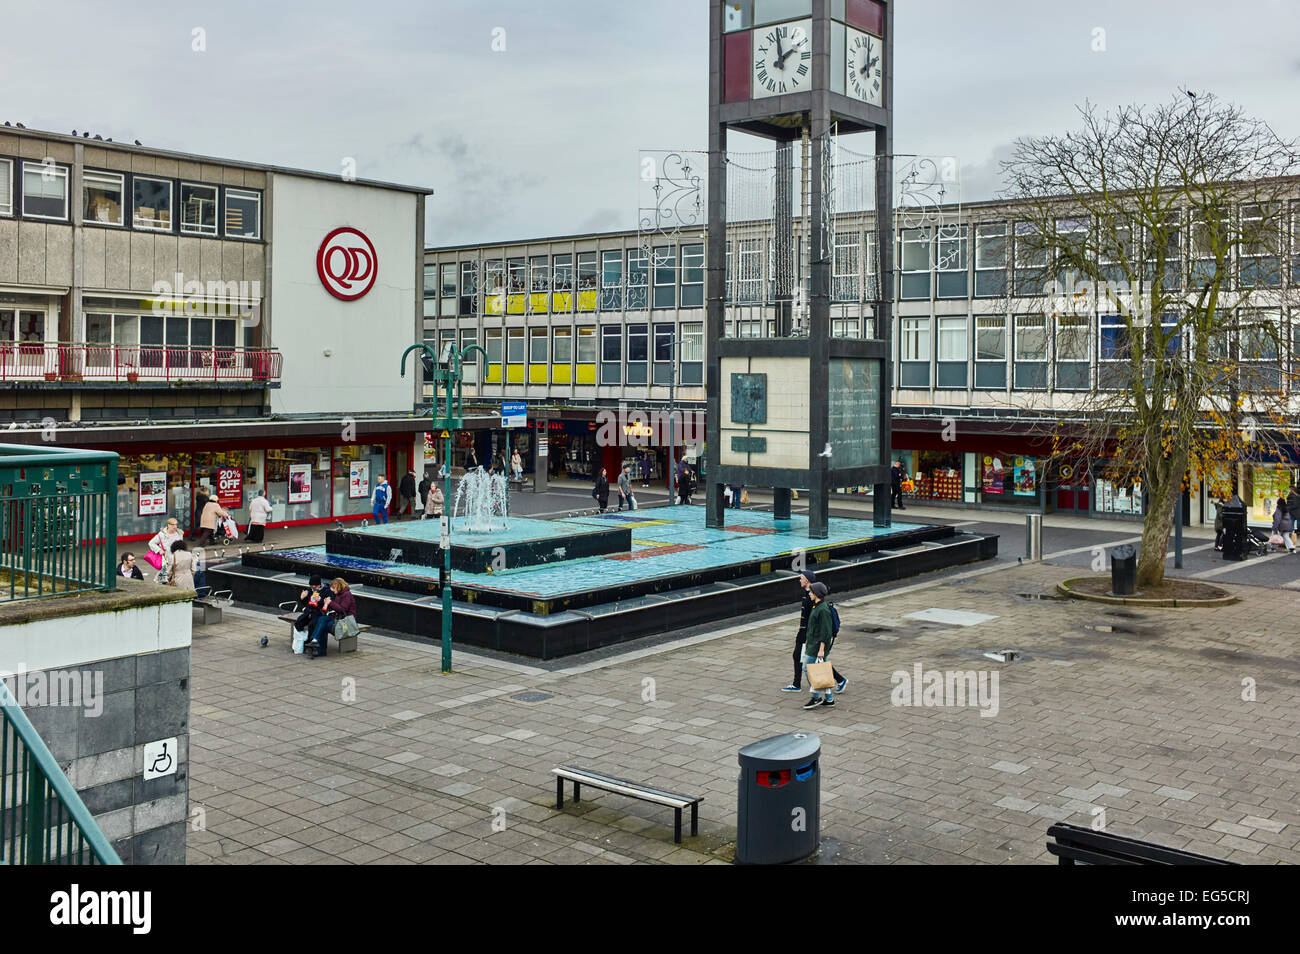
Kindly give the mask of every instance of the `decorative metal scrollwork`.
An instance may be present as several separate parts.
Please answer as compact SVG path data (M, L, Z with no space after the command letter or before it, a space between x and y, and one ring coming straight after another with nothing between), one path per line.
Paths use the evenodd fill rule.
M896 156L895 161L895 217L899 230L922 230L926 238L939 239L935 246L935 266L941 270L958 266L962 250L961 243L954 241L965 235L960 219L960 170L956 157Z
M704 180L704 172L707 166L707 152L679 151L641 151L640 156L638 227L638 242L650 261L650 268L661 267L668 262L656 260L654 249L657 245L674 244L680 231L704 228L706 214Z

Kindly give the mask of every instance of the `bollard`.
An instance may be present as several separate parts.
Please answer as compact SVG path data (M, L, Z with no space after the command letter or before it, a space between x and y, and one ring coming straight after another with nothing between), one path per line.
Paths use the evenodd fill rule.
M1036 562L1042 560L1042 514L1026 514L1026 561Z
M1136 565L1137 549L1131 545L1125 544L1110 549L1112 576L1112 596L1130 596L1136 593Z

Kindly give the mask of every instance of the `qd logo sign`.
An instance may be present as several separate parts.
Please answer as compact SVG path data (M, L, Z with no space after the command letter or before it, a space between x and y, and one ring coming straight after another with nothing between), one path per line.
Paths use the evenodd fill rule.
M317 256L317 270L321 283L334 297L346 301L356 300L367 294L373 285L377 274L377 258L373 245L363 233L353 227L341 227L329 233L320 246Z

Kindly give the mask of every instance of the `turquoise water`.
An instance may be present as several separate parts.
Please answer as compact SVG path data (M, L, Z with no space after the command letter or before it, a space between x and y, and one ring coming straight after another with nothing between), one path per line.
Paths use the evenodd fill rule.
M896 523L890 528L874 528L869 520L830 517L828 539L813 541L806 536L808 519L800 514L778 524L769 512L727 509L725 529L706 528L704 507L674 506L637 511L549 520L510 518L510 529L490 534L457 534L453 520L452 541L469 545L488 545L542 537L565 538L575 527L627 526L632 534L632 554L606 555L485 575L452 571L454 584L495 589L543 599L607 586L642 581L746 561L792 559L796 549L813 551L920 528L917 524ZM328 554L323 546L275 552L332 569L330 575L345 576L348 568L364 569L423 580L437 579L436 568ZM413 521L349 531L436 541L438 534L437 521Z

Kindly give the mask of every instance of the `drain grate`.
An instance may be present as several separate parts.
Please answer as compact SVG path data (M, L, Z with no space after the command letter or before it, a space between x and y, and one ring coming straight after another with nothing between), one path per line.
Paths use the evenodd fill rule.
M554 694L542 691L533 690L531 691L525 691L512 694L509 698L516 701L527 703L536 703L552 699Z

